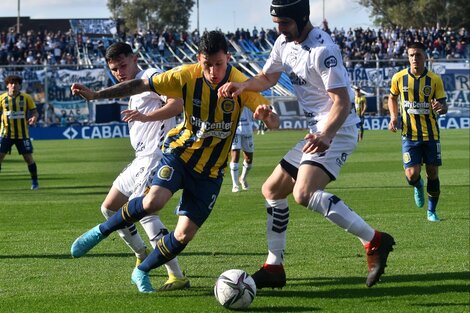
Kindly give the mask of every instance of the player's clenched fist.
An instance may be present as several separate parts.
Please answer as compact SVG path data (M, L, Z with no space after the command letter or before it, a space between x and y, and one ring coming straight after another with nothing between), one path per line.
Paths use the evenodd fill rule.
M95 96L96 93L85 86L80 84L74 83L71 87L72 95L78 95L86 99L87 100L92 100L96 97Z

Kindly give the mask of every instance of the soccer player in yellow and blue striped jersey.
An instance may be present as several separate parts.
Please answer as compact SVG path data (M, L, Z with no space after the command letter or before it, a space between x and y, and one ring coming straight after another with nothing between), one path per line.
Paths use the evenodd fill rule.
M436 210L440 192L440 183L438 175L438 167L442 165L438 119L439 115L447 113L446 95L441 77L425 68L425 46L419 42L412 42L407 48L410 67L395 74L392 78L388 105L390 111L391 119L388 127L392 132L396 132L398 127L398 99L400 99L400 110L402 133L402 154L406 178L409 184L414 187L415 204L419 207L424 207L424 183L420 175L422 163L426 164L428 202L427 217L429 221L439 221Z
M0 95L0 170L1 164L7 153L11 151L11 147L15 145L20 155L22 155L28 166L32 181L31 190L39 189L37 173L37 167L32 155L33 149L29 134L29 125L36 125L38 114L35 103L30 95L21 91L22 81L21 77L14 75L10 75L5 78L4 82L8 90L4 93Z
M161 210L177 190L183 190L177 210L179 217L175 230L158 240L155 250L133 271L131 279L140 292L154 292L149 277L149 271L164 264L178 255L193 238L212 210L220 190L232 142L243 108L247 107L254 112L254 117L264 121L269 128L279 127L279 118L272 110L267 100L258 93L252 92L245 92L234 98L218 96L218 88L227 82L233 81L240 82L247 79L243 74L229 64L230 56L227 42L223 33L216 31L206 33L201 37L198 54L198 63L179 67L159 75L154 75L148 80L136 80L124 82L96 93L78 84L72 85L72 92L89 99L122 97L151 90L170 97L182 98L184 102L184 121L168 132L163 148L163 156L155 171L155 175L149 192L143 197L134 198L107 221L94 227L76 240L71 247L72 256L79 258L114 231L123 228L147 215Z

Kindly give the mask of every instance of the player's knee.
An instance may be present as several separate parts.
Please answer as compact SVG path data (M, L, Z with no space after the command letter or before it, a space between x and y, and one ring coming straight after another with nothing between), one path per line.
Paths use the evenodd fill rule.
M187 244L194 238L195 234L195 233L183 230L184 231L179 230L175 230L174 232L174 236L176 240L182 244L186 245Z
M144 210L150 214L157 212L163 208L164 204L160 198L150 193L144 197L143 202L143 206Z
M276 195L276 191L273 185L268 181L267 181L263 183L261 190L263 195L265 199L277 199Z
M305 188L294 188L293 193L294 200L299 204L305 207L307 207L309 203L310 199L312 195L311 191Z

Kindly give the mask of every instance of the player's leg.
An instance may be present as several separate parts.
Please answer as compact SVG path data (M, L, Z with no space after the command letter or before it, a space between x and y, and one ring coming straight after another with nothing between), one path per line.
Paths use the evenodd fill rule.
M237 147L237 143L234 141L231 152L231 160L229 165L230 169L231 176L232 182L232 192L238 192L239 190L238 182L239 176L239 163L240 149L241 148ZM235 139L240 137L239 136L235 136Z
M252 167L253 159L253 153L254 149L253 136L243 136L242 143L243 155L244 159L243 164L242 173L239 180L242 188L243 190L247 190L249 189L249 185L247 181L247 176Z
M33 147L30 139L24 139L22 140L17 140L16 143L18 153L22 155L28 167L28 171L30 174L32 183L31 185L31 189L36 191L39 187L38 181L37 166L34 160L32 155L33 151Z
M148 253L145 243L139 234L135 225L136 224L131 224L131 225L122 229L117 230L119 235L122 239L131 249L134 252L139 263L144 260ZM101 211L103 215L107 220L113 216L128 200L128 196L122 193L118 188L119 178L118 177L108 193L104 201L101 206ZM123 177L122 173L120 177Z
M427 186L428 202L427 219L432 222L441 221L437 215L436 210L439 199L440 193L440 184L438 171L440 166L442 165L440 146L440 141L434 142L428 142L425 146L424 161L426 164Z
M0 172L1 170L1 166L4 159L6 155L10 150L13 144L11 139L6 137L0 137Z
M296 202L308 208L321 214L331 222L357 237L363 244L368 256L369 274L367 278L366 284L369 288L377 282L384 271L389 252L393 250L392 246L395 242L390 235L376 231L368 224L355 212L344 203L339 197L324 190L330 181L337 178L341 168L346 161L347 157L354 149L357 144L357 127L345 127L339 131L329 149L325 153L317 154L304 154L293 191L293 195Z
M149 275L150 270L161 266L174 258L181 253L189 242L195 235L200 227L185 216L180 216L174 232L171 232L162 237L158 240L155 248L143 262L137 267L134 270L131 277L131 281L135 284L140 292L151 292L155 291L150 282Z
M121 208L105 222L98 225L86 232L74 241L71 248L71 253L73 257L78 258L84 255L90 250L114 231L128 227L145 216L152 214L160 210L171 197L173 192L163 187L157 186L152 186L149 193L145 196L132 199Z
M2 163L6 155L6 153L4 153L0 152L0 171L1 173L1 169Z
M292 191L294 184L294 180L284 168L279 164L265 182L262 187L262 192L265 199L267 214L266 232L268 248L268 255L265 262L261 268L252 275L258 289L269 287L272 288L281 288L285 286L286 282L286 277L283 265L284 261L284 254L286 246L287 229L289 221L289 210L287 197Z
M196 178L188 173L181 182L180 187L184 188L177 210L179 217L177 225L174 232L170 232L158 240L156 247L152 252L134 271L132 275L132 282L136 284L140 292L146 292L146 290L152 290L148 274L150 270L158 267L166 263L178 255L194 237L198 230L210 214L220 191L222 183L222 178L213 179L211 178ZM164 185L169 184L164 181L160 181L156 180L157 183Z
M281 288L286 285L286 277L283 266L284 260L284 253L286 245L287 230L289 219L289 208L287 198L293 189L298 169L302 155L302 149L305 141L301 140L289 151L286 154L263 185L262 192L266 200L267 220L266 229L268 248L268 256L262 268L252 275L258 289L266 287Z
M188 288L190 285L189 279L185 276L180 267L177 257L175 257L164 264L167 271L169 277L165 284L158 289L161 290L172 290ZM162 222L158 214L155 214L146 216L139 221L147 234L151 244L154 249L157 247L157 242L165 235L169 234L168 230ZM141 264L141 261L137 266Z
M180 161L170 155L164 155L161 159L150 189L148 193L144 196L134 198L127 203L105 222L94 227L75 240L71 248L71 252L72 256L77 258L82 256L113 232L124 227L128 227L145 216L155 213L162 209L166 203L180 187L183 179Z
M413 187L414 191L414 198L416 206L420 208L424 206L425 199L424 196L424 184L423 180L420 175L421 171L421 167L423 156L421 143L419 142L407 140L406 139L402 141L402 155L405 172L406 179L409 185Z

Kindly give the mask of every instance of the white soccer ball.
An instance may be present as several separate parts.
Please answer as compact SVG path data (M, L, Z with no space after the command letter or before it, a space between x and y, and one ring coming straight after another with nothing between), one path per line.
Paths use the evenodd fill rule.
M218 278L214 287L214 295L220 304L229 309L246 309L254 300L256 293L256 286L254 280L249 274L242 270L236 269L232 269L224 272Z

